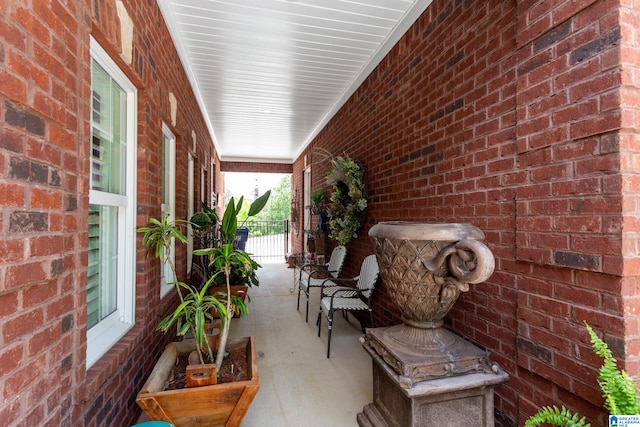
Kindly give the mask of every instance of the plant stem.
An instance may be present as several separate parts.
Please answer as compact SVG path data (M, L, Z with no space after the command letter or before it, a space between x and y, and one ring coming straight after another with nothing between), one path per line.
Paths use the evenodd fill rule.
M181 303L185 301L184 300L181 292L180 287L178 284L177 275L176 271L175 266L171 258L170 243L169 245L165 245L165 247L167 251L167 260L169 263L171 270L173 274L174 284L174 286L179 296Z
M227 295L227 301L226 305L227 311L227 316L223 319L222 326L222 330L220 336L220 341L218 351L216 357L216 365L218 370L220 370L224 356L229 330L230 323L233 313L231 313L231 292L229 276L230 276L230 267L228 264L224 269L226 279Z
M175 267L170 255L170 246L166 246L168 255L166 260L168 261L173 274L174 282L174 286L179 296L181 304L185 301L180 288L178 284L177 275ZM204 364L204 360L203 358L201 346L199 345L194 325L190 325L190 330L194 338L196 345L196 349L201 364ZM208 352L212 353L211 352L210 347ZM207 344L208 347L208 341Z

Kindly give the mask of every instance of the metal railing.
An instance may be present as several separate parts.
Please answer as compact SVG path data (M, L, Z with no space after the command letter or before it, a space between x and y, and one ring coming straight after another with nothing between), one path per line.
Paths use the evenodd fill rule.
M248 227L249 231L248 238L245 249L250 254L259 261L271 261L275 262L280 261L284 262L286 254L289 252L289 220L248 220L241 225Z

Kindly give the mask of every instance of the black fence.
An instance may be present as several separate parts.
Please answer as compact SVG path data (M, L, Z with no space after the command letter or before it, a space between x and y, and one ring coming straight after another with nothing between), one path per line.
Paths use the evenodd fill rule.
M289 250L289 220L249 220L240 225L248 228L248 236L245 249L254 258L259 261L285 262L285 257Z

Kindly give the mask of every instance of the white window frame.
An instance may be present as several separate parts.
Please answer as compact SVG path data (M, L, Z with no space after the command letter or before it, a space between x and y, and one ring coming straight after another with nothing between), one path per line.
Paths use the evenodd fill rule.
M118 230L117 298L116 311L104 319L87 331L86 369L88 369L121 339L135 325L135 291L136 201L137 169L137 89L92 36L90 42L91 59L97 62L126 93L126 115L127 119L126 136L127 141L125 170L126 176L125 195L117 195L93 190L89 190L89 203L99 205L114 205L118 206L119 221Z
M207 199L205 195L206 195L205 187L206 177L206 170L203 165L200 170L200 201L206 203Z
M165 122L162 126L164 161L164 182L167 187L164 190L168 193L163 195L162 214L168 214L170 220L176 220L175 211L175 188L176 166L176 138ZM177 281L169 263L165 262L163 265L163 271L160 289L160 296L162 298L169 294L176 286L172 283ZM170 253L172 263L175 265L175 238L172 238Z
M194 180L194 175L195 161L193 156L188 152L188 172L187 170L188 178L188 216L189 220L193 216L195 207L195 198L194 189L195 185ZM190 224L188 228L187 262L187 275L190 275L192 270L192 263L194 247L194 233Z

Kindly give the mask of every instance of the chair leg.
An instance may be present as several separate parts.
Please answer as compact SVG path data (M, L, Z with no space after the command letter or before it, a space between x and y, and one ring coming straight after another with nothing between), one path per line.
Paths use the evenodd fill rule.
M308 291L306 295L306 313L305 320L308 324L308 320L309 304L309 297L310 289L308 289Z
M365 328L362 317L364 316L356 316L359 317L359 322L361 329L362 333L364 334L366 333ZM370 322L371 328L374 328L375 326L372 310L368 310L369 312L370 318Z
M316 322L318 329L318 331L317 334L319 338L321 336L321 332L322 314L322 308L318 314L317 322Z
M299 312L300 298L301 288L299 284L298 285L298 294L297 305L297 309Z
M330 358L331 337L332 335L332 326L334 310L329 312L328 321L328 341L327 354L327 358Z

